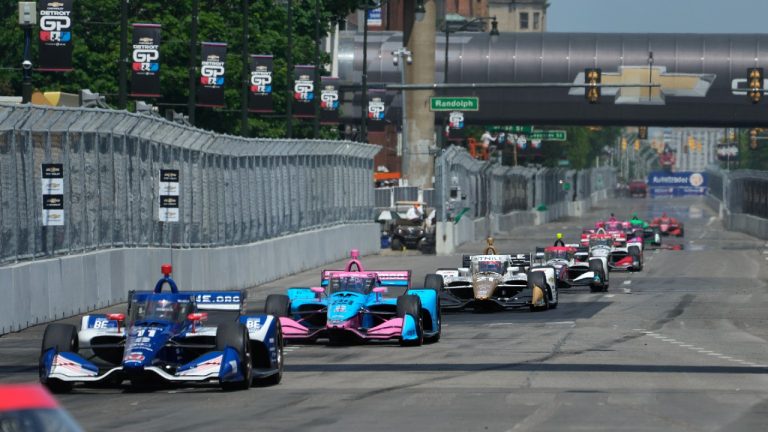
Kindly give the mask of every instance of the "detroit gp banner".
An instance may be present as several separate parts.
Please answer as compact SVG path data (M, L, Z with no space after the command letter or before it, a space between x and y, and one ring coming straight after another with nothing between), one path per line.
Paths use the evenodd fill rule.
M37 5L39 16L39 24L40 28L39 37L39 71L56 71L63 72L72 70L72 49L73 51L71 28L72 0L40 0Z
M273 55L250 55L250 82L248 100L248 110L251 112L273 112L272 91L273 67Z
M334 77L321 77L320 106L320 124L339 124L339 116L340 96L338 86L338 78Z
M159 70L160 72L160 57L159 48L161 37L161 26L157 24L133 24L131 96L138 97L161 97Z
M224 94L225 70L225 65L227 44L214 42L202 42L202 55L200 73L200 85L198 89L198 93L197 106L204 107L225 107Z
M297 65L294 70L293 111L293 116L300 118L310 118L314 117L314 104L315 92L314 85L315 67L311 65Z
M369 97L367 118L368 120L368 131L383 131L385 128L385 116L386 108L385 99L386 91L382 90L373 89L368 91Z

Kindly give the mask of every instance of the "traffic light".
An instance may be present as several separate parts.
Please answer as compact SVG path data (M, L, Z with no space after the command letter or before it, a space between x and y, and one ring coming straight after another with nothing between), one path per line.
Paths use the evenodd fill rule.
M628 143L626 137L622 137L621 140L621 147L622 151L626 151L627 149Z
M694 137L692 136L688 136L688 148L691 152L695 150L696 148L696 141Z
M638 129L638 138L643 140L648 139L648 127L646 126L639 126Z
M634 149L635 151L639 151L640 149L640 140L638 139L637 138L634 142Z
M757 137L758 133L758 129L750 129L750 149L755 150L757 149L758 143Z
M748 68L748 95L753 104L760 102L762 95L763 85L764 81L762 68Z
M699 152L703 152L703 142L701 140L697 140L696 142L697 146L697 151Z
M597 85L601 83L601 69L597 68L589 68L585 70L585 82L589 87L586 88L585 96L590 104L598 104L601 94L601 89Z

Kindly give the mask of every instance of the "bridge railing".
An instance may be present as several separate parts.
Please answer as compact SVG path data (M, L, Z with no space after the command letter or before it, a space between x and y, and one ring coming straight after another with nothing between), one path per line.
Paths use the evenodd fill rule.
M378 146L342 141L250 139L217 134L173 123L160 118L119 111L0 105L0 265L23 260L109 248L148 246L202 247L238 245L331 225L373 221L374 193L372 178L373 157L379 150ZM45 163L63 164L64 226L42 226L41 167ZM179 223L158 222L160 169L179 170Z

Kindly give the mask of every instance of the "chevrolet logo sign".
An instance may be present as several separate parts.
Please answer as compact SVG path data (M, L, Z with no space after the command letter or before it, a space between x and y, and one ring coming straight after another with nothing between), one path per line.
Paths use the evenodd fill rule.
M664 105L666 96L683 97L705 97L716 78L716 74L701 74L667 73L666 66L619 66L619 72L602 72L601 92L603 96L615 96L615 104ZM569 95L576 96L585 96L585 87L569 89ZM581 71L572 83L581 85L585 83L585 74ZM635 87L610 87L610 85L638 85ZM648 87L649 83L658 87Z
M53 8L60 8L64 6L64 4L59 2L50 2L49 4L48 2L48 7Z

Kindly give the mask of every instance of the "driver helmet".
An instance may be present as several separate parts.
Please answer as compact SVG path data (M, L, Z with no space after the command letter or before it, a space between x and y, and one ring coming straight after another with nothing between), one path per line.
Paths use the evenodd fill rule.
M500 273L500 266L498 262L494 261L481 261L479 264L479 270L482 272L493 272Z
M172 302L168 300L160 300L156 302L149 305L148 310L149 314L158 319L168 320L170 321L174 320L174 316L178 308L179 304Z

